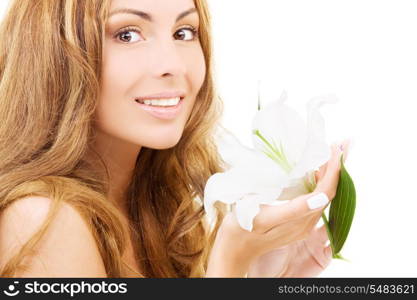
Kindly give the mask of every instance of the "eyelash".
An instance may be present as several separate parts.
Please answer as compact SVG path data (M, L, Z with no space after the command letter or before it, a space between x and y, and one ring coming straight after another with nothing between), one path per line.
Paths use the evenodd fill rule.
M142 32L135 27L129 26L124 28L123 28L118 31L114 34L113 38L117 39L122 33L130 32L131 31L135 32L139 34ZM197 39L198 37L198 30L192 26L185 26L177 30L177 32L181 30L186 29L190 30L193 34L193 38L190 40L186 40L189 42L191 42ZM128 44L129 44L129 42L123 42L121 43Z

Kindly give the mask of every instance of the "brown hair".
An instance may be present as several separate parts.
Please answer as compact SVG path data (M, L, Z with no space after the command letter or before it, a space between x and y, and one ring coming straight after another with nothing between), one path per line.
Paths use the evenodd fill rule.
M110 0L67 0L63 1L19 0L13 2L1 25L0 32L0 108L0 212L14 201L32 195L49 197L53 204L46 220L39 230L0 270L1 277L15 277L19 270L25 268L24 259L30 256L34 247L45 232L58 207L64 201L74 206L87 221L96 240L109 277L123 277L128 266L123 263L121 257L126 247L125 234L122 224L122 215L108 199L108 179L93 175L92 167L84 157L90 149L94 134L92 121L98 97L105 23L108 15ZM217 222L213 228L208 228L202 202L205 183L212 174L222 171L222 161L218 154L214 140L214 132L223 108L221 100L215 93L213 78L210 18L206 0L194 0L200 19L199 35L206 62L206 77L180 141L171 149L157 150L142 147L136 162L135 172L127 191L128 213L136 259L143 277L202 277L205 273L209 253L219 225L224 215L225 207L219 210Z

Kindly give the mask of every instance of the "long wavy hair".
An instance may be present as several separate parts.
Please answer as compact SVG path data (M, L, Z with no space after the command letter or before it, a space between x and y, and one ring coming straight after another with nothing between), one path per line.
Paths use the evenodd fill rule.
M29 196L42 196L50 198L53 204L43 225L4 265L0 272L1 277L13 277L26 268L25 262L45 232L63 201L74 206L87 222L99 248L108 277L124 277L130 267L121 260L127 244L120 211L108 199L109 175L100 177L93 172L93 166L85 158L91 147L94 132L92 122L97 103L100 83L103 43L110 0L71 0L55 1L33 0L17 0L12 2L0 28L0 173L0 212L14 201ZM209 9L204 0L194 0L200 19L199 35L206 62L206 77L179 142L170 149L158 150L142 147L137 159L135 171L126 194L128 205L129 231L140 272L137 277L203 277L207 267L207 261L216 234L227 208L220 205L216 222L208 226L202 200L207 179L213 174L223 170L223 162L217 151L214 137L223 109L222 101L215 91L213 79L212 52Z

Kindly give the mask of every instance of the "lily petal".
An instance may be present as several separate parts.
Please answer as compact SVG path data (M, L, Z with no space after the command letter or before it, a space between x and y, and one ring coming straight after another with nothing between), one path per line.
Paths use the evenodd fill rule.
M279 200L281 201L286 200L291 200L301 195L306 194L310 192L307 187L305 182L306 178L298 178L300 179L293 180L291 184L288 187L284 188L278 199Z
M259 130L263 137L271 143L275 144L278 148L282 146L283 154L290 164L293 166L300 160L307 141L308 135L307 127L305 122L298 112L284 104L288 94L284 91L279 99L266 105L257 112L253 120L252 125L253 130ZM253 144L256 150L264 152L266 149L265 144L257 135L252 135Z
M325 122L323 117L320 112L321 107L326 104L334 104L339 101L336 95L332 94L314 97L308 102L307 107L307 124L310 131L315 133L318 138L325 140Z
M217 147L218 152L223 160L226 164L225 169L241 165L244 163L252 160L254 155L256 155L256 150L248 147L242 144L235 135L224 127L220 125L217 128L215 135L215 140Z
M260 210L260 204L262 197L256 194L250 194L243 197L240 201L236 202L235 208L235 212L238 222L242 228L252 232L253 226L253 220Z
M266 157L259 153L255 153L251 157L245 164L231 168L225 172L213 174L207 181L204 192L204 206L208 216L212 221L215 217L215 213L214 202L220 201L227 204L238 203L245 197L249 195L257 195L262 203L268 203L277 199L285 186L289 184L288 176L278 166L274 164Z
M324 119L319 110L324 104L335 103L338 101L335 95L330 94L330 95L315 97L310 100L307 105L307 128L308 136L300 158L289 176L294 179L304 177L308 171L316 170L330 159L331 151L325 140L325 124Z

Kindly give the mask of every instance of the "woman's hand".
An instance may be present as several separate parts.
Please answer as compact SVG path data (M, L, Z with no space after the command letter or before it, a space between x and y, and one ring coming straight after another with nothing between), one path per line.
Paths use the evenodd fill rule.
M225 217L219 229L209 258L206 277L245 277L251 266L258 258L271 251L306 239L314 228L329 200L333 199L336 193L337 185L339 179L341 150L337 147L332 147L332 155L326 166L325 174L317 184L316 189L311 193L299 196L285 204L278 206L261 205L260 211L253 220L253 231L249 232L241 228L233 212L229 212Z
M326 246L328 239L325 225L313 229L305 240L295 242L292 244L269 252L260 257L251 265L247 277L315 277L321 273L330 263L332 259L332 253L330 245Z
M313 229L305 240L297 241L290 245L273 250L257 258L251 265L248 273L248 277L314 277L320 274L330 263L332 259L332 253L331 246L326 246L328 240L328 236L326 226L322 225L321 227ZM320 182L326 173L327 163L316 172L316 182ZM344 151L344 162L347 157L347 150L349 141L345 141L341 146ZM334 145L331 150L335 151Z

